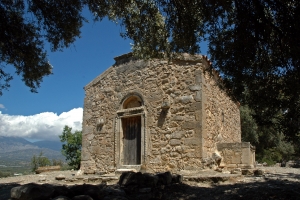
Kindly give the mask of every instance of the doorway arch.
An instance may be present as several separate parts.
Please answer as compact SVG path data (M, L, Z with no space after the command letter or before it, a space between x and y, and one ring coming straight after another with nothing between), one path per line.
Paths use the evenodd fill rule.
M146 132L145 125L146 117L144 106L144 102L141 95L135 93L126 96L123 99L120 106L121 109L117 111L116 124L115 132L116 152L115 159L116 157L116 165L118 169L129 169L127 168L139 170L141 165L145 162L146 140Z

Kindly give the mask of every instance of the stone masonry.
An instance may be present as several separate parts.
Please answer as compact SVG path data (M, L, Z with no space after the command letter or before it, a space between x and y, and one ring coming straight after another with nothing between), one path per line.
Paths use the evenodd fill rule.
M141 60L135 59L130 53L115 58L116 63L91 82L85 88L86 95L84 102L83 125L83 136L81 170L85 173L107 173L125 169L134 169L138 171L160 172L167 171L191 170L200 169L208 165L209 160L223 153L218 151L217 145L223 143L241 143L241 134L239 104L230 97L222 85L222 81L217 72L213 70L208 59L201 55L180 54L171 61L159 59ZM228 166L232 163L226 163L223 158L222 163ZM253 166L251 161L247 162L251 168ZM229 145L225 146L230 149Z

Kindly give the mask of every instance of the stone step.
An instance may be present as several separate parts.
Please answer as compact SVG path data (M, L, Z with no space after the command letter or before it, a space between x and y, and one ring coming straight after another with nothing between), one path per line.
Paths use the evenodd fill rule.
M115 172L116 175L120 175L124 172L137 172L137 170L136 169L132 169L128 168L129 169L117 169Z

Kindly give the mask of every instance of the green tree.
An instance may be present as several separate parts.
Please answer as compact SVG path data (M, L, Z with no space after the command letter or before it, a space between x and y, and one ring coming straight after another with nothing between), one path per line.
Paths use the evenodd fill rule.
M62 153L66 158L66 159L68 162L69 166L71 166L75 168L75 169L79 169L80 167L81 156L82 136L82 132L80 131L74 131L76 132L72 133L72 128L67 126L65 126L63 130L62 135L59 136L60 140L60 141L64 143L62 146Z
M36 171L37 168L40 167L47 166L51 165L51 163L49 159L47 157L43 156L43 152L40 152L40 154L38 156L34 155L31 160L31 168L33 172Z
M258 127L255 120L252 116L252 112L248 106L242 106L240 107L241 125L242 137L242 141L246 142L250 142L251 144L256 146L259 142Z
M242 141L249 142L256 147L256 159L260 162L265 162L271 165L277 162L280 162L288 160L293 157L295 151L295 147L297 143L293 143L287 140L283 132L275 128L276 127L272 124L276 124L279 117L271 119L272 123L268 125L256 123L255 117L257 114L247 106L240 106L241 119Z
M166 56L171 58L174 52L200 53L200 42L204 40L208 42L209 51L214 67L220 71L226 85L243 105L248 105L257 115L256 122L264 126L272 126L281 131L288 140L299 141L300 129L300 37L300 2L293 0L245 0L241 1L233 0L195 0L191 1L177 0L122 0L118 1L72 0L57 1L53 0L16 0L14 1L0 1L0 92L4 89L8 88L11 75L5 71L5 64L12 64L25 83L34 93L45 75L51 74L51 67L48 62L44 48L44 40L49 42L53 51L60 50L74 42L76 38L80 36L80 29L85 19L82 14L82 8L87 7L93 14L96 21L100 21L105 17L121 25L124 32L120 32L122 37L132 39L133 43L133 51L136 56L143 58ZM272 120L281 112L281 119L274 124Z

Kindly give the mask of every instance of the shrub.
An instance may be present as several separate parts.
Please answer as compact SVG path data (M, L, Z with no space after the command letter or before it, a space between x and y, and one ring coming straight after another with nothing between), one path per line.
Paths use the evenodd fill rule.
M51 163L49 159L47 157L43 156L43 152L40 152L39 156L34 155L31 160L31 168L33 172L36 171L37 168L40 167L47 166L51 165Z

